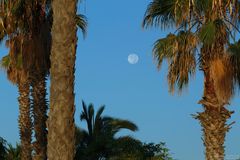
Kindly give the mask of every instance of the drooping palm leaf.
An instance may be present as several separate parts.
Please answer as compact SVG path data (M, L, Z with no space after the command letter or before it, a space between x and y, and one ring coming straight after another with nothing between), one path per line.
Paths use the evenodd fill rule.
M78 146L75 159L91 159L106 158L110 156L108 155L112 155L115 150L112 148L116 147L116 142L118 138L114 136L122 129L127 129L132 131L136 131L138 129L136 125L134 123L127 120L124 120L111 117L103 116L102 114L104 110L105 106L101 106L96 113L95 115L94 113L94 109L93 104L88 105L88 106L83 102L82 101L83 106L83 110L80 116L80 119L86 121L88 126L87 130L80 129L78 131L81 136L82 140L79 144L75 144Z
M153 50L154 57L158 64L158 69L161 65L164 59L168 60L169 64L168 77L169 88L172 93L174 92L176 86L177 86L179 91L183 91L181 90L187 85L191 75L194 75L196 67L196 59L195 55L197 47L198 41L197 36L190 32L188 32L181 31L177 34L179 35L169 34L166 38L160 39L155 43Z
M172 25L175 21L174 15L175 1L176 0L163 1L165 0L154 0L154 1L150 3L145 14L143 23L143 27L155 26L159 26L166 27L172 26Z
M81 14L77 14L79 15L76 15L76 21L77 25L81 30L83 34L84 37L86 37L87 31L87 20L86 16L85 16Z
M240 88L240 39L238 42L231 44L228 46L228 50L227 51L230 55L230 62L229 69L230 67L233 71L234 75L233 74L235 82L237 83Z

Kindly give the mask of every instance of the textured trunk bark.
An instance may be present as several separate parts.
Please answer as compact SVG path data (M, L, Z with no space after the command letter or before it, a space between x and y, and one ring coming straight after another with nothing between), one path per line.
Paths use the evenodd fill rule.
M74 101L74 73L75 69L76 49L76 44L77 40L76 33L76 24L75 20L77 0L55 0L52 2L53 14L52 39L51 66L50 73L51 82L50 93L50 109L48 121L48 150L47 154L49 160L73 160L75 152L75 133L74 114L75 110Z
M33 159L36 160L46 160L47 158L47 131L46 127L47 115L47 109L46 90L46 83L45 74L43 73L37 73L31 78L32 80L32 87L31 94L33 99L32 104L33 115L34 121L34 127L35 137L36 141L33 144L33 149L35 152Z
M32 134L32 123L30 113L30 100L29 95L30 91L30 87L29 83L25 82L27 83L20 83L18 84L19 94L20 95L18 99L19 103L19 128L20 132L21 148L21 160L31 160L32 158L32 148L31 144Z
M224 156L225 149L224 145L225 139L226 134L230 128L230 126L226 124L227 119L231 117L232 112L229 111L223 107L219 109L221 110L214 110L206 108L204 112L198 114L197 118L198 118L203 128L203 133L205 150L205 154L206 160L224 160Z
M203 133L203 138L205 149L205 154L206 160L224 160L225 152L224 146L225 138L226 133L229 131L230 127L231 126L226 124L228 118L230 118L233 112L228 111L223 105L219 103L215 93L214 87L213 80L207 68L205 68L204 71L205 78L204 87L204 94L203 98L198 102L203 105L204 109L204 111L200 113L199 112L195 118L199 120L201 124Z

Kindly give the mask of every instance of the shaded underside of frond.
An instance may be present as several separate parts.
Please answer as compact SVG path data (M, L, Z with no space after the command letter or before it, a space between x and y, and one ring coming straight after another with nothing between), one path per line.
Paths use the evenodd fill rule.
M227 51L229 55L230 59L229 68L231 68L233 73L233 77L236 85L237 83L240 88L240 41L237 42L229 45Z

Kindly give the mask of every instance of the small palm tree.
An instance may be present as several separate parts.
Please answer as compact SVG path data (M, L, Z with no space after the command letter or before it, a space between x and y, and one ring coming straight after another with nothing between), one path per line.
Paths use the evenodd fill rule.
M104 158L108 158L113 155L119 154L119 149L117 145L121 139L125 139L122 137L116 137L116 134L120 132L119 131L123 129L127 129L133 131L137 131L137 126L133 123L127 120L124 120L106 116L103 116L102 114L105 108L105 106L101 106L95 115L95 112L93 104L89 104L88 108L84 102L82 102L83 108L83 110L80 116L81 121L86 121L87 125L87 130L85 130L77 128L77 133L78 137L76 143L76 154L75 158L76 160L80 159L93 160L99 160ZM133 140L134 139L129 137L128 140L130 141L129 139Z

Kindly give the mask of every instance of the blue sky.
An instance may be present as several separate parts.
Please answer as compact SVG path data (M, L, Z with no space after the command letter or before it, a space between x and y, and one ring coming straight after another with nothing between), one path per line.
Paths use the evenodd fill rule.
M106 106L105 114L133 121L139 126L139 132L133 133L124 131L122 134L129 134L146 142L156 142L164 141L170 149L173 156L179 160L204 160L204 150L201 138L201 129L198 121L192 118L191 115L201 110L201 105L197 104L202 95L203 81L202 73L198 72L182 95L171 95L168 91L166 76L167 67L165 62L160 72L157 70L151 55L151 51L153 44L157 39L165 36L169 31L161 31L160 28L145 30L141 29L141 24L145 10L151 0L124 0L118 1L106 0L100 1L91 1L83 2L78 8L87 16L89 25L87 38L84 40L79 31L78 48L77 52L75 89L76 97L76 123L83 127L85 125L79 121L79 115L81 111L81 101L82 99L87 103L93 102L96 108L103 104L107 105ZM7 81L5 72L0 71L0 87L1 91L0 96L2 106L0 112L0 135L12 143L19 142L17 120L18 115L17 92L17 88ZM240 130L240 110L238 106L240 103L239 94L233 100L232 104L228 108L235 111L235 113L230 121L236 121L226 138L226 155L229 157L235 157L240 154L240 140L239 136ZM140 59L138 64L132 65L128 63L127 58L130 53L138 54ZM2 57L7 52L7 49L2 45L0 53Z

